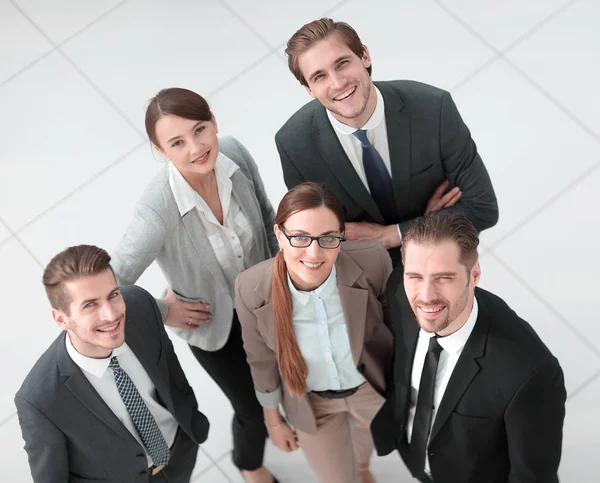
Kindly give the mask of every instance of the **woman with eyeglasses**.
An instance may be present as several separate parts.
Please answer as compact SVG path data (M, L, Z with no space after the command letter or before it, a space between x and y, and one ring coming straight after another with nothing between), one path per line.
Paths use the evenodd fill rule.
M393 351L393 335L384 321L385 285L392 268L388 252L375 241L344 243L344 213L341 203L330 190L309 181L293 187L283 198L279 205L274 229L280 250L275 258L260 263L240 274L236 281L236 308L242 327L242 336L258 399L262 406L269 435L275 445L287 452L301 448L320 481L328 483L370 483L375 481L369 470L369 461L373 446L369 429L370 423L384 401L385 373L389 370ZM280 404L284 409L287 421L280 416Z

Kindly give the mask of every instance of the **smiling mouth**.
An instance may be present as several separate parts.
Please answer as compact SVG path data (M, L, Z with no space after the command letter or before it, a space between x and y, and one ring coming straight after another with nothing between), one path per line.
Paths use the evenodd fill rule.
M428 307L424 306L418 306L419 310L427 317L434 317L441 313L446 307L444 306L432 306Z
M119 320L119 321L111 325L101 328L97 329L97 332L104 333L102 334L112 335L118 332L120 328L121 324L121 320Z
M306 267L312 270L316 270L320 268L323 264L324 262L311 263L309 262L301 261L302 264Z
M192 163L197 164L201 164L205 162L207 160L210 153L210 150L209 150L201 156L193 160Z
M357 88L356 86L344 92L338 96L333 98L334 101L344 101L351 97L355 92Z

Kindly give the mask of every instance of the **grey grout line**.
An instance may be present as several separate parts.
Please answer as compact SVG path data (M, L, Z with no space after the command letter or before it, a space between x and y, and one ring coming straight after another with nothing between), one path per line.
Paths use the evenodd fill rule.
M588 168L581 174L561 189L561 190L546 201L513 227L507 233L491 244L487 249L491 250L495 249L503 242L517 233L540 214L565 196L578 185L596 172L600 167L600 161Z
M218 471L220 471L227 480L231 482L230 478L223 471L217 463L223 458L217 459L212 458L209 453L200 446L199 448L209 460L213 464L206 468L201 472L197 476L193 481L199 481L203 475L205 475L209 471L216 467Z
M584 335L560 312L551 304L534 290L525 279L511 268L500 256L496 254L494 250L490 249L485 253L487 254L495 259L505 270L522 284L524 288L547 309L561 321L580 341L585 346L600 358L600 348L589 342L588 338Z
M569 9L580 0L569 0L562 4L519 37L502 49L502 55L507 53L528 39L534 34L550 23L557 17Z
M569 109L550 94L550 92L544 88L524 71L509 59L503 56L503 59L509 67L510 67L523 78L533 87L537 90L548 100L555 105L558 109L583 130L591 137L599 143L600 143L600 134L590 128Z
M565 106L525 72L515 64L504 54L513 49L558 16L568 9L579 0L572 0L566 3L550 14L520 37L518 42L516 41L511 44L505 49L501 50L496 47L487 41L477 30L467 23L457 14L448 7L440 0L432 0L459 24L477 38L492 51L496 53L496 57L500 58L511 68L545 97L570 119L598 142L600 142L600 135L590 128Z
M270 42L251 26L242 15L232 8L226 0L217 0L218 3L222 5L225 9L237 19L261 41L268 49L270 52L273 48Z
M13 418L17 415L17 412L15 410L14 412L10 414L10 415L2 420L0 420L0 429L6 424Z
M585 381L575 390L570 394L567 397L567 401L570 402L585 389L591 385L595 380L599 378L600 374L600 370L597 371L597 372Z
M36 65L44 59L54 53L55 53L56 49L55 47L51 47L50 49L36 58L24 67L19 70L6 79L0 82L0 89L14 80L22 74L31 68Z
M14 0L9 0L13 5L45 39L55 47L54 51L61 55L79 74L96 92L101 97L113 108L113 110L143 138L145 135L125 114L112 100L108 95L101 90L97 84L93 82L89 76L83 72L83 71L53 40Z
M68 199L75 194L83 189L98 178L102 176L115 167L121 162L137 150L146 145L146 141L141 141L120 156L114 161L102 169L94 174L77 187L65 195L57 201L13 232L14 236L17 236L34 223Z

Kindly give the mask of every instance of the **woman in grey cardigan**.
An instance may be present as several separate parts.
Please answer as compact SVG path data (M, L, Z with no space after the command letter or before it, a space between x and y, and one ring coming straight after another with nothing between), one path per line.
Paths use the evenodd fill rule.
M270 483L275 480L262 466L266 433L261 406L257 401L241 338L240 326L233 304L234 282L238 273L274 255L278 249L273 229L275 215L254 161L246 149L234 138L217 139L218 126L205 100L197 94L186 89L172 88L162 90L151 100L146 113L146 131L155 148L169 161L148 186L136 207L132 222L118 245L113 257L113 267L120 285L134 284L149 265L156 260L171 287L164 300L158 301L166 325L187 342L198 361L229 398L235 411L233 423L233 462L243 473L249 483Z

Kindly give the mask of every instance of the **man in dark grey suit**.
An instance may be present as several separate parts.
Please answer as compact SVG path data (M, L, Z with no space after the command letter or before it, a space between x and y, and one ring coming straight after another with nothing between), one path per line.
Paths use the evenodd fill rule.
M341 200L346 210L346 236L348 240L377 239L388 249L397 263L402 234L411 219L431 211L446 209L466 216L479 231L494 225L498 218L497 202L488 174L474 143L449 93L429 85L411 81L372 82L370 54L352 27L326 18L311 22L303 27L290 39L286 50L290 70L314 99L299 110L288 120L275 136L286 184L289 188L307 180L326 183Z
M16 395L15 401L34 483L80 482L105 481L126 483L137 482L189 482L194 467L199 444L206 440L209 426L207 418L198 411L196 398L186 379L164 327L161 315L153 297L141 288L134 286L119 288L110 265L110 256L99 247L83 245L69 248L54 257L45 269L43 280L56 323L64 330L36 363Z

